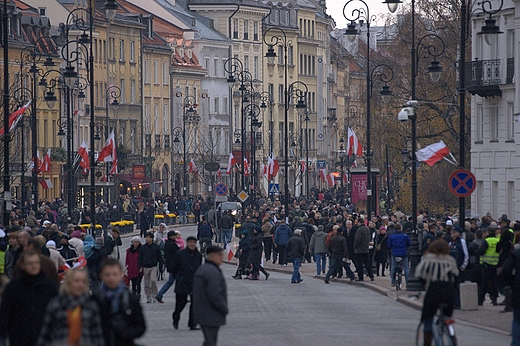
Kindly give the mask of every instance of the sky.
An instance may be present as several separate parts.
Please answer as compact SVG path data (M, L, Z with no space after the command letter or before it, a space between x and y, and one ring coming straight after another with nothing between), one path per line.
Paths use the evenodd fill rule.
M346 28L347 21L343 15L343 8L348 0L327 0L327 13L333 17L335 21L338 28ZM382 3L385 0L364 0L369 7L370 15L376 15L389 13L387 5ZM352 0L352 8L359 8L363 6L360 1ZM355 6L354 2L360 5Z

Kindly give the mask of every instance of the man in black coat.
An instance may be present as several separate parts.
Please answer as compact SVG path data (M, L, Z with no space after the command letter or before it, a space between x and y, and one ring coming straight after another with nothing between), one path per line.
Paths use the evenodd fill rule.
M164 295L174 284L175 278L172 272L173 259L176 253L180 250L178 246L175 241L179 234L175 231L169 231L167 235L167 239L164 245L164 261L166 269L169 274L169 278L168 280L154 298L160 303L164 303L162 299Z
M202 265L202 254L198 251L196 246L197 240L195 237L191 236L186 239L186 248L177 252L174 257L172 267L172 272L176 281L175 291L176 295L176 306L172 316L174 329L178 329L180 315L187 303L189 295L192 302L193 280L195 272ZM188 323L190 330L198 330L197 326L193 319L193 305L190 304L189 318Z
M151 303L157 294L157 271L158 265L163 265L163 258L159 246L154 241L154 233L148 232L145 238L145 244L141 246L138 258L138 265L140 269L142 268L144 279L145 293L147 297L147 303Z
M287 250L289 258L292 258L293 268L293 272L291 280L291 283L299 283L303 281L300 274L299 269L301 265L302 259L304 256L306 246L303 238L302 237L302 229L296 229L293 236L289 240L287 244Z
M21 275L8 284L3 294L0 307L0 344L4 345L7 339L11 346L31 346L36 344L43 321L48 303L53 298L58 294L58 290L56 286L45 278L41 270L41 263L40 254L34 251L29 250L21 254L19 262L21 266Z
M510 257L506 260L502 268L503 274L502 280L507 280L510 285L511 283L512 294L512 298L511 305L513 309L512 337L512 341L511 345L520 345L520 249L515 249L512 253ZM515 272L515 275L512 274Z
M224 255L223 249L217 246L211 246L206 249L206 260L205 264L199 267L195 273L193 284L193 300L194 322L201 326L205 339L204 345L210 346L217 345L217 337L220 326L225 325L228 312L227 293L226 283L223 274L219 267L223 263Z

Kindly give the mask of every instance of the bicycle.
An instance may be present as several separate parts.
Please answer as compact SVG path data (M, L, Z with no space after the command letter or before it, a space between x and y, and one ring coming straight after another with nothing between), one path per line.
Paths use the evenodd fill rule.
M394 279L396 290L398 291L402 289L402 279L403 271L402 262L403 258L401 257L395 257L396 264L393 275L394 275Z
M454 326L455 320L444 315L443 311L448 306L445 304L440 304L438 309L437 318L432 325L433 339L433 344L436 346L457 346L457 340ZM424 346L423 323L422 321L418 327L416 335L416 346Z

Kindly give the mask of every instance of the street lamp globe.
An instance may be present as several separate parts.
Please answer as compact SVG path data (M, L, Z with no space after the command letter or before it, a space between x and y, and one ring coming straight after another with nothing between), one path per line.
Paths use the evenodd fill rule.
M383 2L385 5L386 3L388 8L391 13L395 13L398 7L398 5L402 3L402 1L400 0L386 0Z
M274 64L274 61L277 55L274 49L274 45L268 45L268 49L265 56L268 60L269 65L270 64Z
M57 101L57 97L56 97L54 92L52 91L47 91L47 92L44 98L45 102L46 102L49 109L54 109L54 107Z
M428 68L431 80L434 82L438 82L440 79L443 69L438 60L433 60Z
M481 31L476 34L481 35L483 35L484 39L485 42L489 45L491 45L494 41L495 40L497 35L503 33L498 25L496 25L496 20L491 18L489 18L485 20L485 24L486 25L482 26Z
M115 17L117 13L118 7L118 5L115 0L107 0L104 5L105 15L108 21L112 21Z
M391 91L389 86L385 85L384 85L381 90L380 93L383 103L387 104L390 102L392 95L392 91Z
M65 71L63 72L63 76L65 80L65 84L70 88L73 88L76 82L77 74L77 73L75 70L74 66L69 65L65 67Z
M344 35L346 35L348 40L352 43L355 42L356 38L357 34L358 36L358 31L356 28L356 23L355 21L351 21L350 24L347 25L347 29L345 31Z

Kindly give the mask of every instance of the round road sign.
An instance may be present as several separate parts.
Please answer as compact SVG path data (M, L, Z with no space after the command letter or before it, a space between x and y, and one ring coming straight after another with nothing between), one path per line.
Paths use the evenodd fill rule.
M451 174L448 184L450 189L453 194L459 197L466 197L470 195L475 190L476 186L476 179L472 172L468 170L462 169L458 169Z
M227 188L226 184L222 183L219 183L215 185L215 193L219 196L223 196L227 194Z

